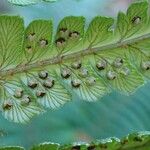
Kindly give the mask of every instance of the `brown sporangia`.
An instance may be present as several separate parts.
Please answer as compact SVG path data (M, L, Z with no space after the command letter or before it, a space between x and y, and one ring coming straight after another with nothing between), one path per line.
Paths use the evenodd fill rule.
M55 41L57 47L59 48L63 47L66 42L65 38L61 37L59 38Z
M75 146L74 146L70 149L73 150L80 150L81 146L79 145Z
M28 53L32 53L33 51L32 47L31 46L27 46L26 49L26 50Z
M79 88L81 84L81 80L77 79L73 79L71 82L72 87L77 88Z
M101 71L102 70L104 70L107 66L107 62L105 60L102 60L98 61L96 65L97 69Z
M82 65L81 61L79 60L80 61L76 61L71 64L71 67L74 69L80 69Z
M13 106L13 105L12 101L8 100L6 101L4 101L2 108L3 106L3 110L10 110Z
M66 68L65 68L61 70L61 77L65 79L67 79L71 76L71 72L70 69Z
M96 83L96 79L93 77L90 77L86 78L86 83L90 86L94 85Z
M37 90L36 93L37 98L38 97L42 97L41 98L45 96L46 94L46 92L41 90Z
M141 68L144 70L150 70L150 61L146 61L141 63Z
M124 61L123 60L122 58L116 58L113 63L114 67L118 68L122 66Z
M23 95L23 90L20 88L19 88L15 90L14 93L14 97L19 98L21 98Z
M106 77L107 75L107 79L112 80L116 79L117 75L116 72L112 71L108 71Z
M30 88L35 89L38 85L39 84L35 81L32 80L28 81L28 85Z
M80 33L76 31L72 31L74 32L70 32L69 35L70 38L78 38L80 35Z
M88 145L87 150L96 150L96 146L94 145L90 146L89 147Z
M135 16L134 18L133 16L132 23L136 25L140 23L141 21L141 17L139 16Z
M85 68L81 68L79 71L79 75L84 78L88 76L89 73L87 69Z
M38 75L39 77L39 78L44 80L45 79L48 77L48 72L46 71L41 71L41 73L40 71Z
M34 41L36 37L35 33L30 33L27 37L27 39L31 42L33 42Z
M48 40L45 39L41 39L39 42L39 44L41 48L45 48L48 44Z
M68 29L66 28L60 28L59 31L60 34L64 34L68 32Z
M54 79L50 78L49 78L45 80L43 84L44 87L48 88L52 88L53 87L55 82Z
M24 106L29 105L29 104L31 101L31 99L29 95L24 95L21 101L21 105Z

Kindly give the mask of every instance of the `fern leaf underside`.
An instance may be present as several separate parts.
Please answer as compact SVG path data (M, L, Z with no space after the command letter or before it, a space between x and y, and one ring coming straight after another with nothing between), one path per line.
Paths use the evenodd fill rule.
M53 36L53 28L52 21L48 20L36 20L30 23L26 29L24 26L23 19L17 16L0 16L0 99L0 105L3 116L11 121L23 123L28 122L33 116L44 112L44 108L50 108L54 109L59 107L70 101L75 93L79 97L77 98L90 102L95 101L114 90L128 95L132 93L147 82L150 76L150 49L150 22L148 12L148 2L133 3L128 9L127 13L119 12L117 21L111 18L98 16L93 19L88 28L85 32L85 17L80 17L70 16L63 19L58 26L58 28L55 36Z

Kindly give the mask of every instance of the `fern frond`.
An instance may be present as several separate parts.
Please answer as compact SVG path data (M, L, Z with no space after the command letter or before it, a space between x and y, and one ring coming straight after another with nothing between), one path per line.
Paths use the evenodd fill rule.
M96 141L89 143L82 142L78 143L70 144L66 145L62 145L54 143L46 142L33 147L31 150L105 150L103 149L114 150L149 150L150 144L150 136L149 132L140 132L138 133L134 133L129 135L125 137L120 140L120 139L114 137L100 140L96 140ZM20 147L2 147L4 148L0 148L0 150L24 150L24 149Z
M43 1L48 2L55 2L58 0L8 0L8 2L12 3L12 4L24 6L27 5L35 4Z
M26 150L24 148L17 146L10 146L6 147L0 147L0 150Z
M23 123L28 121L33 115L42 113L45 107L54 109L59 107L72 100L72 96L75 92L79 99L91 102L99 99L113 90L115 90L124 94L128 95L137 90L140 86L144 85L150 76L150 54L149 50L150 42L150 24L148 12L148 2L144 2L134 3L129 7L126 14L119 12L117 21L111 18L103 17L99 16L95 17L88 27L87 31L85 31L85 17L80 17L70 16L63 19L59 24L56 35L53 37L53 28L52 21L46 20L36 20L30 23L26 29L24 26L23 19L17 16L0 16L0 100L2 113L4 117L15 122L19 122Z

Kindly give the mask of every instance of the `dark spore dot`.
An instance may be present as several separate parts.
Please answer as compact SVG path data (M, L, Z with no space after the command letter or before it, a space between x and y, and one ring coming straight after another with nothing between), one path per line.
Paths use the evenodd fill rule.
M33 51L31 46L27 46L26 49L26 50L28 53L32 53Z
M69 37L74 38L78 38L80 34L79 32L75 31L69 33Z
M21 98L23 95L23 90L21 88L17 88L19 89L16 89L14 93L14 97L19 98Z
M44 79L46 79L48 76L48 72L46 71L42 71L38 74L39 76L39 78Z
M31 42L35 40L35 33L30 33L27 37L27 39Z
M35 83L29 86L34 89L35 88L37 87L37 83Z
M113 71L108 71L107 74L107 79L112 80L116 79L117 76L115 72Z
M78 79L74 79L76 80L72 80L71 83L72 87L77 88L79 88L81 84L81 81Z
M25 47L28 49L29 49L33 48L30 46Z
M65 74L67 75L61 74L62 78L67 79L70 77L70 74Z
M47 94L45 92L41 91L37 91L36 94L37 97L43 97Z
M128 139L125 139L121 141L121 144L124 145L127 143L128 143Z
M31 99L30 96L27 95L27 97L25 94L24 99L27 99L29 103L30 101L31 103Z
M24 106L29 105L31 101L31 98L27 95L25 95L21 101L21 105Z
M3 106L3 110L10 110L13 106L12 102L11 102L7 101L9 102L4 102Z
M61 37L59 38L55 41L57 47L59 47L63 46L66 41L64 38Z
M89 72L86 68L81 68L79 72L79 74L80 76L85 78L86 77L88 76Z
M73 63L72 62L71 67L74 69L79 69L83 66L82 65L81 61L77 61Z
M141 66L143 70L149 70L150 68L150 61L145 61L147 62L142 62Z
M123 63L124 62L122 58L120 61L120 63Z
M137 16L136 16L132 19L132 23L135 24L139 24L141 21L141 17Z
M96 66L99 71L100 69L100 71L105 69L107 66L107 62L104 60L100 60L102 61L97 62Z
M105 67L104 66L100 66L96 65L97 69L100 70L100 71L105 69Z
M73 146L71 150L80 150L81 146Z
M71 71L68 69L62 69L61 73L61 77L65 79L68 79L71 75Z
M122 58L116 58L113 64L116 68L118 68L122 66L124 61L123 60Z
M35 36L35 35L34 31L33 33L30 33L29 36Z
M33 89L37 87L38 84L35 82L30 81L28 84L29 87Z
M97 147L94 145L91 146L90 146L86 149L89 150L97 150L95 148Z
M107 145L105 144L100 144L100 148L107 149Z
M137 136L136 137L135 136L133 140L136 142L142 142L142 138Z
M55 82L53 79L49 79L47 80L43 83L43 84L44 87L48 88L52 88L54 86Z
M93 77L88 77L86 81L86 83L90 86L94 85L96 83L96 79Z
M44 39L41 39L39 43L40 43L40 47L43 48L48 45L48 40Z
M36 33L31 33L32 36L36 35L34 34Z
M60 33L64 33L68 31L67 28L60 28L59 31Z

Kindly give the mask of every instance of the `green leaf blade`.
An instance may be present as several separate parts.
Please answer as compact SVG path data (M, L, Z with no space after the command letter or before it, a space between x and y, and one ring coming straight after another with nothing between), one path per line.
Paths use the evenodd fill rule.
M120 29L121 38L120 39L120 40L124 40L136 37L137 36L142 35L145 31L146 33L145 28L146 25L147 27L148 19L148 2L139 2L141 3L136 3L130 4L132 5L128 8L127 13L126 15L122 13L119 13L117 25L119 31ZM125 28L121 28L124 27L121 25L124 25ZM123 30L125 31L121 31L121 30Z
M149 27L148 4L147 2L142 2L138 3L133 3L128 9L126 14L119 12L116 24L112 18L98 16L93 19L88 28L85 32L85 17L67 16L59 24L57 30L56 35L53 35L53 26L51 20L36 20L30 23L28 27L24 30L23 20L19 17L9 16L0 16L0 53L3 55L0 55L0 102L2 114L8 119L18 123L24 123L28 121L34 116L42 113L44 108L56 109L71 101L75 93L79 99L91 102L101 99L104 96L114 90L127 95L131 94L144 84L150 77L150 56L149 47L150 31Z
M93 47L105 44L106 41L108 43L111 38L113 34L114 33L110 30L112 25L113 25L114 21L112 18L101 17L97 16L99 17L95 17L90 24L85 36L85 43L89 44L88 45L88 47Z
M20 60L19 58L20 58L22 52L23 36L24 32L24 28L23 19L22 19L19 17L0 16L0 27L1 25L0 32L0 54L1 52L0 61L0 69L3 70L5 68L11 67L9 65L15 66L16 65L17 65Z
M29 62L33 62L38 60L39 62L42 59L47 57L47 55L50 55L51 51L50 49L52 45L52 41L53 27L52 22L48 20L35 20L28 26L25 32L24 47L24 51L26 58L26 60L29 64Z

